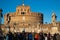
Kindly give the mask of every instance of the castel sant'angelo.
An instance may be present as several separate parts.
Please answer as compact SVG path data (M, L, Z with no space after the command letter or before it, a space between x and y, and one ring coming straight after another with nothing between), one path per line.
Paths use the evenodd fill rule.
M9 32L7 31L16 32L22 32L24 30L27 32L35 32L39 33L41 31L45 32L43 33L48 33L49 32L53 34L56 33L60 33L60 22L56 22L56 15L53 11L52 14L52 18L51 16L52 20L50 24L44 24L43 21L43 17L44 17L42 13L31 12L30 10L30 6L25 6L23 3L21 6L17 6L16 8L16 12L14 12L10 13L10 12L4 15L4 24L1 25L1 28L3 32ZM0 12L1 13L2 13L1 9ZM48 21L48 20L47 19L47 21Z

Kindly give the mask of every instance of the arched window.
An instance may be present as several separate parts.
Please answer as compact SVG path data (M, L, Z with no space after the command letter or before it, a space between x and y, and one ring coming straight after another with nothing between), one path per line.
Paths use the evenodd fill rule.
M23 10L26 11L26 9Z
M20 10L23 11L23 9Z
M29 10L28 8L28 12L29 14Z
M21 12L22 15L26 14L24 13L26 12Z
M19 9L17 9L17 12L19 12Z

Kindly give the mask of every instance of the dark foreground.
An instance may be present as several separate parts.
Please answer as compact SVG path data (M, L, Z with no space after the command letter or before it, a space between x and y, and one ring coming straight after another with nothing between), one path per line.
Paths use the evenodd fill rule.
M9 32L6 34L0 33L0 40L60 40L60 34L56 33L52 35L49 33L47 34L42 32L38 33L33 32L35 33L29 32L30 33L26 32L21 32L23 33L17 32L13 33Z

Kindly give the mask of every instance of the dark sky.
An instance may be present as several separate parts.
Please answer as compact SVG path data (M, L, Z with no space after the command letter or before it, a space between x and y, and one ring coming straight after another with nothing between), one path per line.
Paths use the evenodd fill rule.
M24 4L30 6L31 9L29 9L33 12L40 12L44 14L44 22L52 23L51 22L51 18L53 10L57 16L57 21L60 21L60 0L24 0ZM0 0L0 8L4 9L3 10L3 14L6 14L8 12L15 12L16 11L16 7L20 5L22 5L22 0ZM4 22L4 21L3 20L3 22Z

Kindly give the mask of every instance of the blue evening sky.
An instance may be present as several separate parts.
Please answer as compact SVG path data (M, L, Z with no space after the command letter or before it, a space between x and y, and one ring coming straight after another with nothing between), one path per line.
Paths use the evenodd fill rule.
M51 23L51 18L53 10L57 16L57 21L60 21L60 0L24 0L24 4L30 6L31 9L29 9L33 12L40 12L44 14L44 24L46 22ZM3 14L5 14L9 11L10 12L15 12L16 11L16 7L20 5L22 5L22 0L0 0L0 8L4 9L3 10Z

